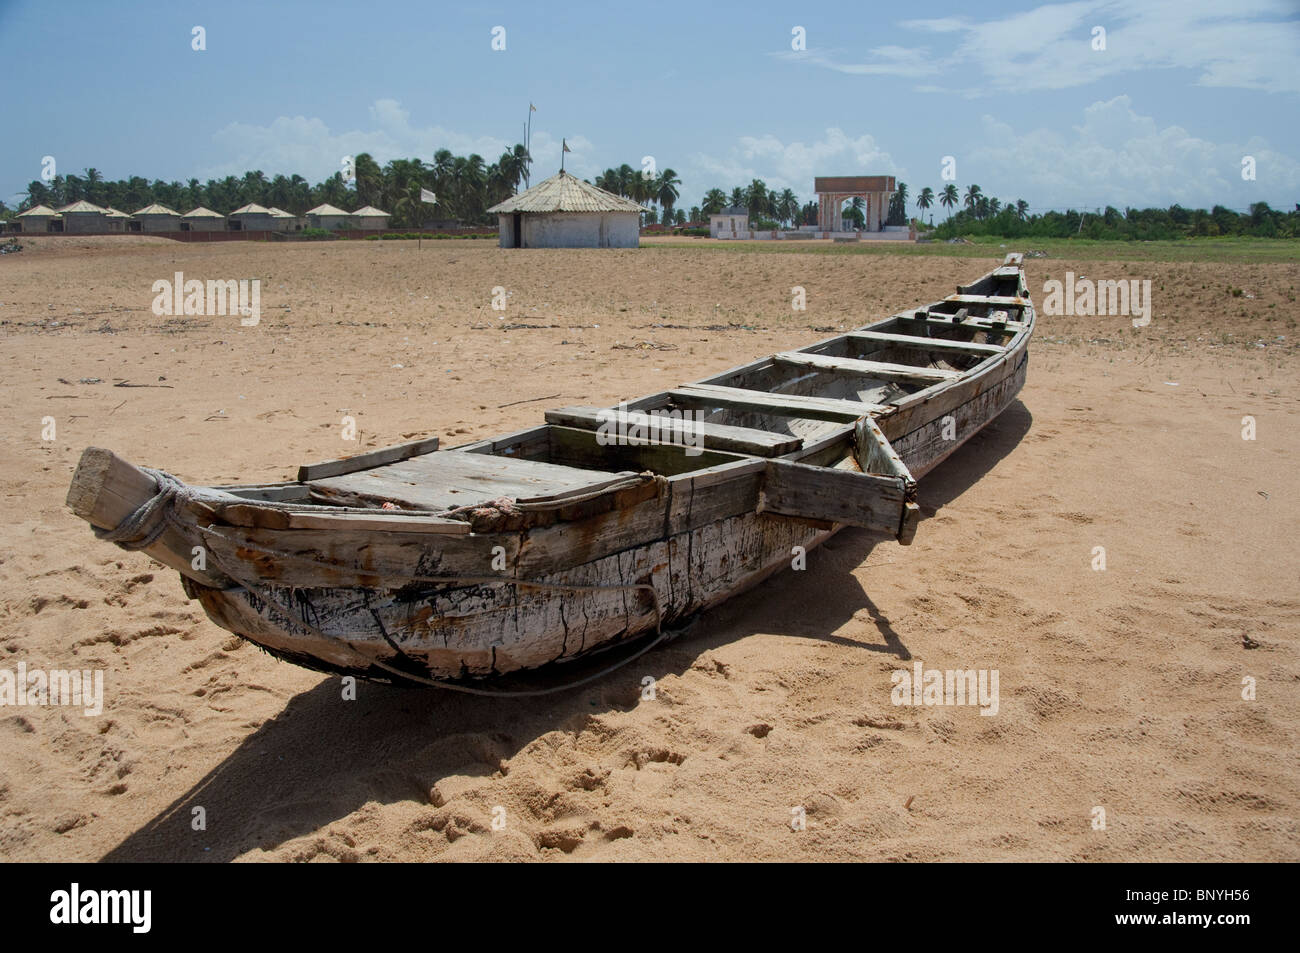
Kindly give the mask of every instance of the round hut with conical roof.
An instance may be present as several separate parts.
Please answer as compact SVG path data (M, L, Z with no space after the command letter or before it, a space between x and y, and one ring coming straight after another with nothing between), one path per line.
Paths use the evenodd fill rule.
M598 188L563 171L490 208L487 212L498 215L500 248L570 247L634 248L639 246L640 216L645 209L633 201Z

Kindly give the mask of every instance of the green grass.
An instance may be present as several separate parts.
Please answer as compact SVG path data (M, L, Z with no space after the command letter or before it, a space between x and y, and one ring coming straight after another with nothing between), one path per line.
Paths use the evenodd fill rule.
M735 242L706 239L675 242L659 242L641 246L646 249L667 248L711 249L724 253L784 253L837 255L884 254L970 258L1004 257L1007 252L1037 250L1046 251L1047 259L1160 261L1165 262L1300 262L1300 240L1248 238L1198 238L1153 242L1036 238L1018 239L980 238L968 245L939 242L920 244L897 241L868 241L830 245L780 240Z

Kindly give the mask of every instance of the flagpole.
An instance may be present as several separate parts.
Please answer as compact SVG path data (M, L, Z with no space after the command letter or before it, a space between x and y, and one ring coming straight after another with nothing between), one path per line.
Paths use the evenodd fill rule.
M524 172L525 188L530 187L531 147L531 114L535 109L534 105L530 102L526 125L525 148L527 155Z

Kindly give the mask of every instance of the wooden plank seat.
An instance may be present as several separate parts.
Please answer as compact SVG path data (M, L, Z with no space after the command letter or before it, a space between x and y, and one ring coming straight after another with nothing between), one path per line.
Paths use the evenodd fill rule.
M838 357L821 354L799 352L781 352L774 357L779 362L816 370L850 374L890 381L936 383L962 376L962 371L939 368L917 366Z
M945 300L961 304L973 304L993 306L1023 308L1029 304L1027 299L1015 296L982 295L962 293L947 296Z
M439 512L500 498L525 499L553 496L601 486L636 474L574 468L530 460L459 451L438 451L375 468L310 482L308 486L313 499L356 505L373 505L391 502L402 508Z
M651 438L657 442L691 444L686 441L701 441L705 448L770 457L780 456L802 448L803 440L796 436L764 430L662 416L654 417L645 412L617 410L583 406L574 406L545 411L547 423L593 430L609 425L622 434L637 426L645 427L653 420L656 430L649 430Z
M896 347L928 351L986 355L1002 353L1006 348L1001 345L973 342L969 342L913 335L907 335L875 331L857 331L849 334L849 340L855 343L888 345Z
M1014 332L1022 329L1028 326L1023 322L1010 320L970 317L965 313L966 309L962 309L956 314L949 315L938 312L921 311L914 314L904 314L896 315L894 320L900 323L911 322L932 327L960 327L980 331L992 330Z
M893 409L885 405L849 400L776 393L717 385L689 384L668 392L674 402L695 406L734 407L754 412L790 417L836 421L851 421L872 413L888 413Z

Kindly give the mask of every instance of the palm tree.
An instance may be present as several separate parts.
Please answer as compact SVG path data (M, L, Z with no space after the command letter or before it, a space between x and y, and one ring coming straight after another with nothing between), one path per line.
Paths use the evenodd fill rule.
M767 186L762 180L754 179L745 192L745 201L751 218L757 218L769 214L770 201Z
M282 174L276 174L267 188L267 196L268 204L283 209L288 203L290 194L288 178Z
M1015 204L1016 215L1022 221L1026 219L1028 207L1026 200L1020 199Z
M289 181L290 193L289 205L283 208L299 216L311 206L310 197L310 186L306 179L296 173L291 176Z
M451 205L455 213L455 217L463 221L476 222L482 219L483 210L487 207L482 196L487 185L486 167L483 158L475 153L467 157L456 157L452 160L451 181ZM360 164L358 160L358 177L360 174Z
M46 184L39 180L34 180L27 186L27 195L21 204L27 208L34 207L41 204L48 204L52 201L50 197L50 191Z
M656 197L664 210L665 221L672 215L673 208L680 195L678 187L682 183L672 168L665 168L658 178Z
M617 194L627 197L632 197L636 183L643 180L641 174L633 169L630 165L623 163L615 172L617 184Z
M240 181L240 197L246 203L264 204L266 188L268 184L265 175L259 169L254 171L246 172Z
M745 190L740 187L735 187L731 192L729 198L729 203L730 207L737 207L746 205Z
M133 211L151 203L152 200L147 180L138 176L133 176L126 183L124 204ZM230 175L225 181L231 190L232 197L237 197L239 184L239 180ZM57 176L51 185L60 184ZM228 209L232 209L236 206L232 205Z
M706 216L720 213L727 205L727 196L721 189L713 188L707 191L703 198L700 210Z
M923 213L931 208L935 200L935 196L933 190L927 186L920 193L916 201L916 205Z
M991 198L988 202L988 211L991 216L996 216L1001 209L1002 202L996 198Z
M959 201L959 195L957 187L950 182L942 191L938 200L940 204L949 209L949 218L951 218L951 209L955 207Z
M350 202L354 195L344 182L341 171L337 171L313 190L310 191L304 203L297 211L303 211L315 204L332 204L339 207ZM218 204L213 210L220 210L222 206Z
M379 165L369 153L361 153L355 156L353 165L357 198L360 205L377 205L382 202L383 175Z
M982 197L982 191L978 185L972 184L967 190L964 200L964 204L973 214L977 213L979 201Z
M525 174L529 157L526 148L521 144L517 144L503 153L497 162L500 178L508 188L507 195L516 191Z
M382 206L392 214L394 224L416 225L421 216L420 196L425 170L423 162L418 159L393 159L383 169L384 180ZM495 185L498 194L502 199L509 190L509 186L497 181Z
M436 195L450 189L453 166L455 156L446 148L437 150L434 154L434 159L431 169L431 180L430 184Z
M102 191L103 175L96 169L92 167L84 170L86 174L85 177L86 195L87 199L93 203L99 204L102 200Z
M658 177L641 172L633 174L629 184L629 197L634 201L644 206L657 201L658 183Z
M799 210L799 204L796 196L791 189L786 188L781 193L777 201L777 213L781 222L793 224Z

